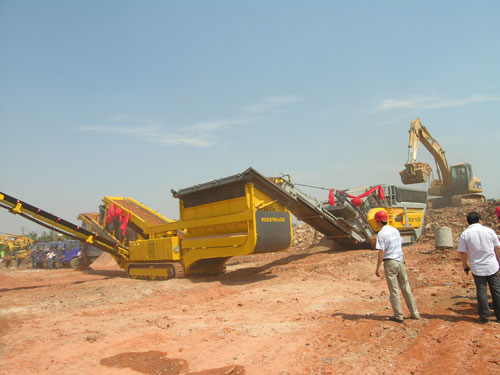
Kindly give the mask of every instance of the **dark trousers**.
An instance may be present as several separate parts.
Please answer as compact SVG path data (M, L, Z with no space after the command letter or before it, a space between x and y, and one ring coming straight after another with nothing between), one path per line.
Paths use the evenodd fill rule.
M495 316L500 320L500 280L499 271L489 276L481 276L473 275L476 287L478 306L478 314L481 320L489 320L490 316L490 311L488 303L487 286L488 285L492 296L494 312Z

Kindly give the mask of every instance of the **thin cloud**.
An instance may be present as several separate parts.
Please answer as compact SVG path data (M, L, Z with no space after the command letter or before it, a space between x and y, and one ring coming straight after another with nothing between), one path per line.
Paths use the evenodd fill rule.
M282 108L283 106L291 104L302 101L303 99L297 96L291 95L285 95L281 96L276 96L266 97L262 99L259 103L253 105L241 107L241 110L247 113L260 113L278 110Z
M475 95L467 98L458 99L434 97L416 97L401 99L394 99L392 98L383 100L377 105L376 110L383 111L403 108L408 109L418 108L421 109L433 109L468 105L469 104L487 102L500 101L500 96Z
M148 142L164 145L188 145L206 147L211 146L213 142L213 136L204 132L188 131L184 134L177 134L170 130L160 126L127 126L106 125L102 126L86 126L79 129L80 131L101 133L106 134L111 134L128 136L137 139L141 139Z
M390 125L397 124L408 121L408 116L405 112L405 114L399 115L391 118L387 118L374 123L373 126L376 127L386 127Z
M85 126L78 129L82 131L92 132L112 134L119 134L137 137L141 137L146 138L153 137L158 134L159 130L157 127L147 126L139 127L110 125L110 126L94 126Z
M269 112L277 110L286 105L302 100L296 96L288 95L284 96L266 97L258 104L240 108L245 113L241 117L233 119L226 119L202 122L179 129L174 130L172 127L159 124L157 120L151 125L152 120L143 120L124 115L117 115L112 117L107 125L94 125L81 127L79 131L122 135L162 145L187 145L203 147L213 146L216 142L215 132L224 129L228 129L256 122L269 116ZM135 125L143 123L145 125Z
M255 118L251 118L247 119L225 120L217 120L209 122L204 122L193 125L188 128L196 131L205 132L209 132L221 129L234 127L235 126L247 124L256 120Z
M151 142L156 143L163 145L189 145L194 146L207 147L213 145L213 140L211 135L207 135L204 137L194 136L190 136L174 135L170 134L168 135L163 135L158 137L154 139L150 139Z

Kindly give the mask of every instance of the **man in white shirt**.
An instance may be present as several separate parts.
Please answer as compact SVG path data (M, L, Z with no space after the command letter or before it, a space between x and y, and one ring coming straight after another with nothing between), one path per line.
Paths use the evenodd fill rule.
M488 303L487 286L488 284L492 296L494 311L495 315L500 323L500 278L499 274L500 242L495 232L491 229L480 224L480 215L476 212L470 212L467 216L468 227L460 236L458 247L460 254L463 268L467 275L471 269L476 287L478 307L479 323L489 323L491 314ZM468 263L468 257L470 260L470 267Z
M402 245L403 241L399 231L395 228L387 224L388 220L388 214L384 211L378 211L375 215L375 220L379 231L377 236L376 249L379 250L378 255L378 259L375 274L380 278L380 267L383 261L386 280L390 294L390 302L393 309L394 316L389 319L402 324L404 318L400 299L399 288L401 288L405 302L410 312L412 319L419 319L419 314L411 289L407 276L403 255Z
M55 251L51 248L49 252L47 254L48 265L49 269L53 269L54 262L56 255Z

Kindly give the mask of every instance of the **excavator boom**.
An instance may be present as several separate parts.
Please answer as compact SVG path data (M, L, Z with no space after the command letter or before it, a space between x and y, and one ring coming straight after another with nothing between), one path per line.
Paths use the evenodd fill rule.
M445 152L440 145L430 134L426 127L421 124L419 118L415 118L411 123L409 133L410 133L408 146L409 150L408 157L408 161L405 165L405 169L400 172L401 179L404 184L411 184L427 182L433 169L426 163L416 162L417 153L419 144L421 142L434 158L439 169L438 174L440 184L444 192L451 194L452 184L448 164L446 159Z

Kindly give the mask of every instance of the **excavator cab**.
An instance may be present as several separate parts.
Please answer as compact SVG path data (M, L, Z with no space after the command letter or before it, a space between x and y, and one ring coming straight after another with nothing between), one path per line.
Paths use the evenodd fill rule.
M452 189L454 194L459 194L478 193L482 192L482 188L481 183L479 179L474 177L471 165L467 163L460 163L460 164L451 165L450 169Z

